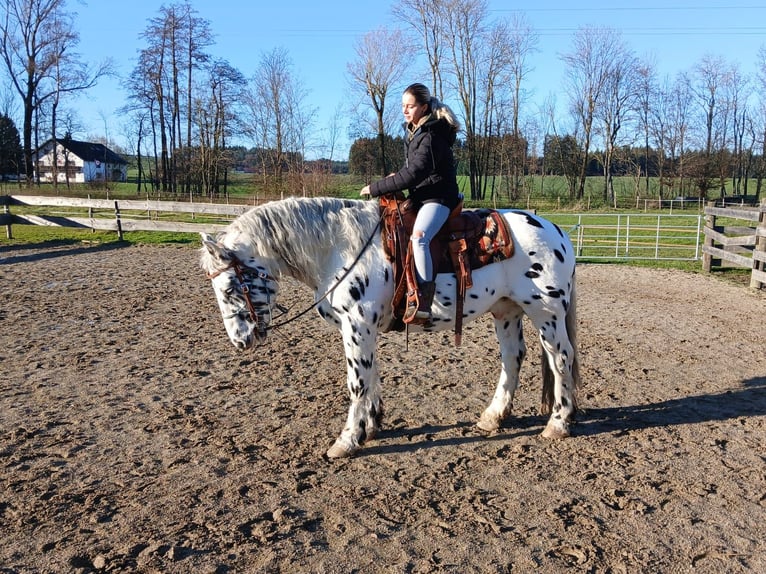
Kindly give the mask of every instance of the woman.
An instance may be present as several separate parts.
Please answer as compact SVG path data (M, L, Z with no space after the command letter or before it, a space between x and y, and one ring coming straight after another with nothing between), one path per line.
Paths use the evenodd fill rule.
M452 110L430 94L428 88L424 84L416 83L406 88L402 97L402 109L405 121L406 138L405 165L398 171L362 189L361 195L375 197L400 191L407 190L418 212L414 225L411 242L419 290L418 308L406 310L405 321L409 322L413 317L421 322L428 322L431 318L430 309L434 294L434 275L430 251L430 243L460 201L452 146L455 142L459 125Z

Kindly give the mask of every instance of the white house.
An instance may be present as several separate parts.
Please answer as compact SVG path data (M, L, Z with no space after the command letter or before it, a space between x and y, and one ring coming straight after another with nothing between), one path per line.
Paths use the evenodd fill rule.
M127 178L127 162L121 157L102 144L78 141L67 138L57 138L55 142L57 173L58 182L82 183L111 181L118 182L124 182ZM39 169L40 182L53 182L54 140L51 139L41 146L35 154L34 162L35 172Z

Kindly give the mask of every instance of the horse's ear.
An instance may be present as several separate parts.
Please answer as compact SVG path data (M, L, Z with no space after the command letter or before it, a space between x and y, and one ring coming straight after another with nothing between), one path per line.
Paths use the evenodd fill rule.
M203 246L210 254L210 255L219 260L225 260L229 258L226 249L221 244L216 241L216 239L207 233L201 232L200 234Z

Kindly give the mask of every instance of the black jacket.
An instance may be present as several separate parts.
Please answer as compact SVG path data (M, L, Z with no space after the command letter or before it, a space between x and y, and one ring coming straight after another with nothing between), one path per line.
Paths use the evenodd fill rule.
M405 190L409 190L409 196L413 201L421 203L432 202L439 202L452 209L458 204L459 193L456 176L456 167L452 150L452 146L456 139L456 132L446 120L436 118L432 116L423 123L405 143L405 166L395 173L370 185L370 194L374 197Z

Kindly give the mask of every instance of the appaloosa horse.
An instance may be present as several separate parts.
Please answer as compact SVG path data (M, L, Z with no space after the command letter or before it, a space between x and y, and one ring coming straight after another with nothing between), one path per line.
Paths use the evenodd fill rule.
M382 416L381 385L376 358L377 335L395 325L391 305L394 288L392 267L384 253L379 230L380 218L378 202L329 198L281 200L259 206L238 217L216 238L202 233L201 266L211 280L229 339L240 349L247 349L266 340L277 301L280 276L288 275L311 287L319 315L340 329L345 349L350 406L345 427L327 454L331 458L351 456L379 430ZM551 439L570 436L569 424L576 410L576 392L579 382L576 327L575 255L568 236L556 225L526 211L502 211L511 228L516 253L508 259L473 271L473 286L467 291L463 311L465 322L491 312L500 346L502 368L494 396L477 423L483 431L495 431L510 413L520 368L526 352L521 322L525 313L538 331L543 351L543 413L551 415L542 435ZM432 325L412 330L438 331L452 328L455 323L455 274L437 274Z

